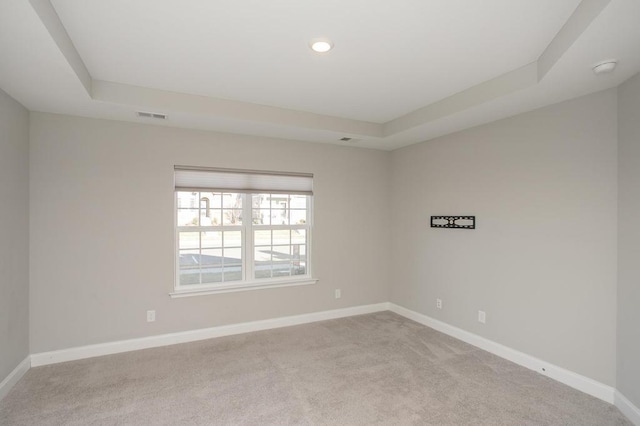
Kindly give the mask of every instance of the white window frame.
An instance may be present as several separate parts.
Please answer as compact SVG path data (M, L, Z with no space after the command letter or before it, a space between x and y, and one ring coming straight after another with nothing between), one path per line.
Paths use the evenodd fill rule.
M178 190L176 189L174 196L174 290L170 293L171 297L184 297L211 294L272 288L315 284L318 280L312 277L312 239L313 217L313 195L309 194L306 197L307 203L306 210L307 218L305 224L297 225L258 225L253 223L252 196L256 194L272 193L268 191L250 192L243 192L243 200L242 207L243 223L239 226L215 226L179 227L177 222L178 214ZM200 284L180 285L179 248L179 236L181 231L201 232L206 230L217 231L240 231L242 240L242 281L236 281ZM254 279L254 231L268 229L293 229L295 228L304 228L306 232L306 255L305 274L285 277L277 277ZM213 192L238 193L232 189L226 190L202 188L198 192Z

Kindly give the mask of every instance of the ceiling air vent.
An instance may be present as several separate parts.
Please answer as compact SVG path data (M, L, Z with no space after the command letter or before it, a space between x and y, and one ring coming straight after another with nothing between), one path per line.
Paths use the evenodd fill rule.
M138 110L137 115L142 118L149 118L165 120L167 118L166 114L147 112L139 111Z

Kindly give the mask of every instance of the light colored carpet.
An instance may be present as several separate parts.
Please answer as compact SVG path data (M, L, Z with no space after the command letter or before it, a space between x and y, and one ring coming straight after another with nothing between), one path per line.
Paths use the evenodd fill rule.
M365 425L378 424L401 425L631 425L615 407L431 329L389 312L360 316L77 361L31 369L0 404L0 425L115 425L176 424L237 425Z

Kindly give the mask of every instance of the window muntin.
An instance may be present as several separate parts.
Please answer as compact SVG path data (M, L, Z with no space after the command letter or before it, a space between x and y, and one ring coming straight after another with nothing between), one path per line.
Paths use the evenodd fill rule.
M310 276L308 254L310 231L310 211L311 195L268 193L253 194L249 193L176 191L176 196L176 238L177 242L176 277L176 290L182 290L238 284L253 282L257 285L284 280L292 280Z

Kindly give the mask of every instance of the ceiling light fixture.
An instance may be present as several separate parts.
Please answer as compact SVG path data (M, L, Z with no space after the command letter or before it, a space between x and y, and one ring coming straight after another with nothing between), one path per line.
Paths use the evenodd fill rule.
M329 39L325 38L315 38L310 41L310 48L314 51L318 53L325 53L329 51L333 48L333 44Z
M593 72L597 75L602 74L608 73L612 72L615 68L617 64L617 60L613 59L609 60L603 61L597 64L592 67Z

